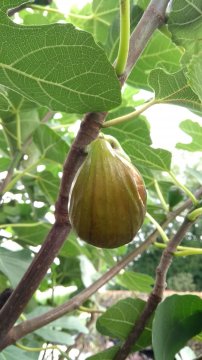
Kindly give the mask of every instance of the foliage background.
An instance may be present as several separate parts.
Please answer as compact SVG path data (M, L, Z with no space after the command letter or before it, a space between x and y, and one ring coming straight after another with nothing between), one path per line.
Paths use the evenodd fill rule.
M57 11L56 3L52 4L51 11L36 9L24 10L14 16L14 21L30 27L20 34L17 27L10 27L10 34L5 30L8 20L3 12L0 13L3 40L14 39L9 45L12 58L8 58L8 48L2 48L1 61L6 65L0 68L0 115L1 119L0 136L0 175L3 180L6 170L15 166L15 172L4 190L0 212L0 290L16 286L51 227L64 159L78 128L83 113L89 111L110 110L107 120L127 114L153 96L157 113L159 104L164 104L165 114L168 104L176 105L176 119L181 106L190 110L187 116L179 125L181 130L192 138L190 143L183 143L176 139L176 150L172 152L152 144L150 123L146 116L150 117L149 110L138 118L103 130L103 132L115 136L143 175L148 192L148 211L159 223L165 219L166 213L158 197L154 180L156 180L170 210L175 209L186 197L173 182L172 172L189 186L193 192L202 183L201 170L202 130L200 115L202 111L200 80L202 76L199 66L201 59L201 50L197 42L201 36L201 15L197 18L195 12L202 10L200 2L186 3L189 26L178 10L184 7L183 0L175 1L167 23L154 33L123 89L121 104L118 84L107 59L112 63L117 55L119 32L119 0L107 1L96 0L79 9L75 6L65 15ZM61 304L91 284L126 254L145 239L154 227L146 219L144 225L130 245L111 250L97 249L79 240L73 232L65 243L24 313L26 318L41 314L51 307ZM74 345L78 334L88 334L88 321L92 316L85 312L77 311L69 316L65 316L25 337L21 344L35 348L45 343L64 344L68 348ZM105 288L134 290L148 293L151 289L155 272L162 250L152 246L139 258L129 265L125 272L111 280ZM202 268L200 256L176 257L168 275L168 285L176 290L202 290ZM77 34L81 53L85 50L84 43L88 43L91 50L78 61L78 54L73 51L68 55L59 47L55 58L53 53L45 47L45 53L39 50L44 46L44 36L52 47L63 41L63 24L57 31L55 26L35 29L32 25L46 25L56 23L71 22L77 27L91 33L93 37L84 32L75 33L72 27L68 28L74 41ZM202 223L198 220L184 240L182 245L201 248L201 233ZM131 1L131 30L135 27L149 1ZM11 346L0 355L9 360L19 355L23 359L38 359L38 353L28 353ZM110 333L106 318L97 321L97 330L105 335L123 340L124 335L115 333L114 327ZM128 309L128 302L139 312L143 305L141 300L128 299L117 305ZM176 218L166 231L169 236L175 233L184 216ZM99 308L97 293L83 305L89 308ZM145 332L136 350L151 344L151 337ZM53 87L45 88L41 79L46 79L46 70L50 80L56 83ZM31 69L19 56L22 43L25 60L32 56ZM56 84L65 80L69 90L58 92ZM54 69L46 61L49 56L59 63ZM3 6L20 3L20 1L3 1ZM87 70L87 89L82 80ZM73 76L75 70L79 72L76 82ZM188 163L186 170L179 159ZM193 153L196 154L194 168L192 164ZM95 77L99 82L92 86ZM159 137L167 136L165 130ZM72 47L67 38L67 47ZM178 150L181 156L175 159ZM120 329L124 326L120 318ZM70 68L73 62L76 68ZM16 72L10 71L13 66ZM132 312L128 312L129 320ZM22 86L25 79L26 87ZM133 275L137 272L135 281ZM115 318L118 312L115 308ZM97 348L91 348L95 353ZM40 82L33 79L40 78ZM38 56L33 55L35 50Z

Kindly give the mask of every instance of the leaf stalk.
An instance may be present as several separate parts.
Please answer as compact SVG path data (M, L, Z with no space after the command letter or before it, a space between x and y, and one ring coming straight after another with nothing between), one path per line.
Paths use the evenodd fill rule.
M112 126L117 125L126 121L133 120L139 116L142 113L150 107L156 103L155 99L152 99L152 100L144 104L141 108L134 111L135 112L130 112L130 113L114 119L107 121L104 123L103 123L102 127L105 128Z
M127 61L129 49L130 33L130 0L120 0L120 37L118 54L116 63L115 68L116 72L118 76L122 75L124 72Z

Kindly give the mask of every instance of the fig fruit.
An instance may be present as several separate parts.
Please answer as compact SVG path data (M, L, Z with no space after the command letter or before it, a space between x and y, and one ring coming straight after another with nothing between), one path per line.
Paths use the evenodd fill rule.
M90 144L88 154L78 171L71 186L69 205L69 214L71 225L81 239L97 247L106 248L115 248L130 242L134 237L141 226L143 222L146 210L146 192L143 180L138 170L134 167L116 139L109 137L99 137Z

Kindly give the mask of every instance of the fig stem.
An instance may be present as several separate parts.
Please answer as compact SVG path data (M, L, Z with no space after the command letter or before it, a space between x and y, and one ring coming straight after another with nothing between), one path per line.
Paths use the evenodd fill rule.
M158 181L155 178L154 183L154 185L160 201L162 205L162 206L166 213L170 212L169 211L169 207L165 200L159 185Z
M169 239L166 234L165 232L159 223L147 212L146 211L146 216L150 221L151 222L153 223L161 236L164 242L166 243L170 240Z
M187 216L188 220L193 221L195 221L198 217L202 215L202 207L198 208L190 212Z
M2 224L0 225L0 229L6 228L9 227L13 228L18 227L33 227L38 226L42 224L44 224L44 222L40 221L36 222L30 223L14 223Z
M58 345L50 345L46 347L28 347L24 345L17 342L16 341L16 345L19 349L29 352L38 352L50 350L58 350L63 357L64 355L66 359L69 359L65 353L60 349Z
M172 171L169 171L168 173L172 179L174 183L186 193L186 194L192 201L195 206L198 204L198 201L192 192L184 185L178 180Z
M178 251L173 254L176 256L186 256L197 255L201 255L202 253L202 249L198 248L194 249L186 250L182 251Z
M177 252L174 252L174 255L177 256L185 256L194 255L198 255L202 254L202 249L200 248L187 247L183 246L178 246L177 248ZM158 248L164 249L168 246L165 244L156 242L155 241L154 246Z
M80 306L78 309L79 311L89 313L91 314L96 313L103 313L106 311L102 310L93 308L89 308L84 306Z
M120 0L120 37L118 54L116 63L115 68L117 75L118 76L122 75L124 72L127 61L129 49L130 33L130 0Z
M109 120L104 123L103 123L102 127L104 127L104 128L120 124L121 123L129 120L133 120L136 118L143 112L156 103L156 101L157 100L153 99L141 106L141 108L134 111L130 113L117 118L115 118L111 120Z

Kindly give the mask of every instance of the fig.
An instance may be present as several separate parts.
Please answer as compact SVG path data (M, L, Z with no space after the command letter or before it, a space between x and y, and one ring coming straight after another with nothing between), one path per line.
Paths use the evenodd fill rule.
M129 243L133 239L143 222L146 210L146 189L142 178L138 170L134 167L116 139L109 137L100 136L90 144L87 156L77 173L73 181L70 192L70 198L68 207L70 220L72 227L80 238L88 243L97 247L106 248L114 248Z

